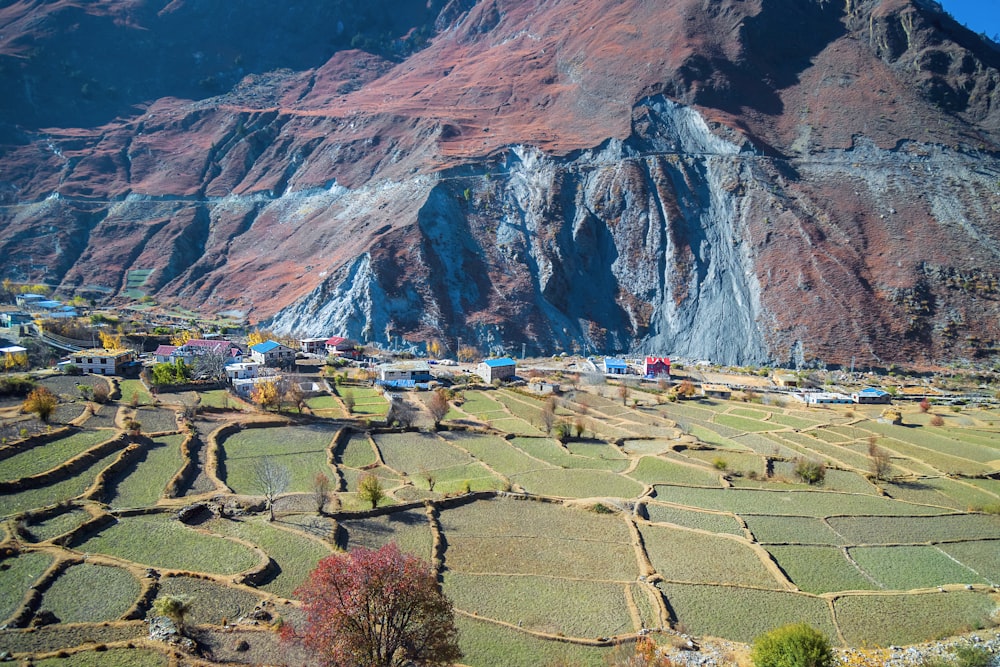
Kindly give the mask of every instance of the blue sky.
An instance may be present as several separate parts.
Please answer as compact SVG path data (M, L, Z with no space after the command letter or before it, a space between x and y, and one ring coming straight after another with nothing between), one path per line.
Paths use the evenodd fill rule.
M939 0L944 9L959 21L978 33L985 33L991 38L1000 33L1000 0Z

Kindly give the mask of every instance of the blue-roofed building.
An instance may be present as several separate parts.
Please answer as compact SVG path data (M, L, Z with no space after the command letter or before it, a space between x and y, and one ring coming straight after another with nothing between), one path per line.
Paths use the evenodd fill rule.
M281 344L273 340L269 340L250 347L251 358L255 361L265 366L287 366L293 364L295 359L296 350Z
M628 365L624 360L611 357L605 357L604 362L604 369L606 374L619 375L625 375L628 371Z
M881 389L868 387L852 394L853 401L858 404L886 404L891 403L892 397L888 392Z
M378 366L379 383L383 385L404 388L414 386L418 383L424 383L433 380L429 364L425 361L403 361L395 363L385 364Z
M476 374L480 376L486 383L490 384L498 380L503 381L514 377L516 373L516 362L512 359L508 357L488 359L481 362L476 369Z

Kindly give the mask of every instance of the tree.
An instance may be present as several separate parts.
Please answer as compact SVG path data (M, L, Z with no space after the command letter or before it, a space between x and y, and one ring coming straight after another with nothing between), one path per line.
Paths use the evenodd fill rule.
M27 352L9 352L4 354L3 361L3 366L6 373L27 368L29 363Z
M331 487L331 482L328 476L322 472L318 472L314 477L312 483L312 495L318 514L322 515L326 504L328 500Z
M279 390L276 382L271 380L256 383L250 393L251 400L263 407L265 410L277 405L280 398Z
M804 623L797 623L781 627L757 637L754 641L751 655L755 667L828 667L834 663L834 654L827 637L819 631Z
M811 485L822 484L825 479L825 465L821 462L814 461L804 458L797 458L795 461L794 474L801 480Z
M191 378L192 367L181 359L177 358L172 362L161 363L153 366L152 371L152 384L157 385L182 384L187 383Z
M476 359L479 355L479 351L476 347L470 346L463 346L458 349L457 354L458 361L465 362L470 362Z
M31 391L23 403L21 408L22 412L35 414L42 423L48 423L49 419L59 403L56 395L46 387L40 386Z
M411 404L402 398L399 398L391 402L386 419L387 424L397 423L403 428L410 428L414 423L418 414Z
M439 427L440 423L448 412L450 408L447 392L444 388L438 388L431 396L427 403L427 407L431 415L434 425L435 430Z
M170 344L178 347L182 346L192 339L196 339L200 337L200 332L196 330L182 330L170 338Z
M892 467L890 454L885 450L877 446L875 435L869 438L868 454L870 459L870 464L872 473L877 480L888 481L891 477L891 473Z
M303 601L306 620L299 635L290 625L282 630L283 641L300 640L317 654L322 664L373 667L402 667L406 665L449 665L461 658L451 602L440 592L434 572L417 557L401 553L395 543L390 543L375 551L359 548L347 554L335 554L323 559L294 594Z
M265 342L267 339L264 333L258 330L249 333L247 337L247 346L252 347L261 343Z
M352 414L355 406L355 399L353 393L350 391L345 391L342 397L342 400L347 411L348 415Z
M175 624L177 631L182 634L184 633L186 616L191 611L191 604L194 598L192 596L180 594L169 594L158 596L153 603L153 609L156 615L166 617L172 620Z
M440 356L442 348L441 344L438 340L434 339L429 342L427 346L428 352L431 356L436 358Z
M103 331L99 331L98 333L103 349L113 351L119 350L123 349L121 338L121 334L115 334Z
M221 384L227 377L226 368L226 364L229 359L226 355L221 352L210 349L206 349L194 359L194 375L200 379L213 380Z
M253 480L258 491L264 496L269 513L269 521L274 521L274 511L273 506L275 498L286 489L290 481L290 475L288 469L278 463L271 456L262 456L255 463L253 469Z
M925 397L919 403L919 408L922 413L926 413L931 409L931 404L929 400Z
M687 379L685 379L679 383L677 390L677 394L686 398L689 398L695 395L696 389L694 383Z
M377 508L378 504L385 496L381 483L378 477L371 473L367 473L360 478L358 485L358 493L361 498L371 503L372 509Z
M298 382L293 381L288 383L283 395L285 401L296 408L300 415L305 404L305 393Z
M617 391L618 397L622 399L623 405L627 405L627 400L630 394L630 389L626 383L622 382L618 387Z
M540 417L541 423L545 431L546 435L550 435L555 421L555 414L557 404L555 398L550 397L543 404Z

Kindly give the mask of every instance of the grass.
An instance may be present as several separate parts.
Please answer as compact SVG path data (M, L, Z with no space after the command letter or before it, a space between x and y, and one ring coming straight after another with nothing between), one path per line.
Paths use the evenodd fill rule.
M714 417L714 423L729 427L739 431L752 432L775 430L782 428L781 425L725 414L719 414Z
M415 476L423 469L430 470L464 465L473 462L469 454L432 434L421 433L376 434L374 438L384 461L387 466L397 471Z
M262 548L278 565L280 570L275 578L257 587L262 590L286 598L291 598L294 591L315 567L319 560L332 553L332 548L316 540L289 530L284 530L260 517L237 521L215 520L205 526L218 534L241 538Z
M436 482L434 492L444 494L464 491L467 485L470 490L475 491L498 490L502 489L504 482L480 462L474 462L464 465L437 469L432 471ZM410 480L419 488L429 490L429 485L420 473L411 476Z
M837 635L827 603L823 599L800 593L706 585L665 583L662 587L670 607L683 624L688 633L721 637L748 643L761 634L789 623L806 622L836 641Z
M133 395L137 396L140 405L147 405L152 404L153 398L140 380L132 379L119 379L119 385L121 396L120 400L124 405L129 405Z
M936 545L937 548L958 561L981 576L994 586L1000 585L1000 541L994 539L990 541L976 541Z
M444 558L449 570L468 573L530 574L552 576L565 576L567 564L572 563L574 577L613 580L634 580L638 571L630 534L623 520L616 515L600 514L577 508L570 508L548 503L495 499L441 511L439 521L449 545Z
M886 588L892 590L907 590L933 587L948 584L980 584L988 582L968 568L958 563L937 548L930 546L876 546L872 547L853 547L848 550L852 557L864 571Z
M32 665L39 667L166 667L169 663L168 657L163 653L150 649L111 648L105 651L88 650L72 654L64 658L55 657L32 661Z
M573 498L603 497L635 498L643 491L643 485L614 473L597 470L562 470L550 469L523 473L510 476L512 482L520 485L527 491L534 494Z
M54 504L77 497L83 493L94 481L97 474L109 465L119 456L119 452L115 451L74 476L48 486L0 496L0 515L6 515Z
M666 580L690 583L732 584L774 589L780 588L780 584L751 547L734 539L675 528L643 525L640 529L648 556L654 567ZM698 554L698 558L678 558L677 554Z
M375 550L390 542L395 542L403 552L410 553L429 561L432 555L432 534L428 519L423 510L411 510L380 517L374 517L361 520L342 521L340 525L347 533L346 543L339 545L348 550L359 547Z
M932 593L917 595L883 595L847 596L836 599L834 606L839 625L848 644L853 645L882 646L910 644L990 625L990 617L997 605L987 594L964 591L951 591L946 593Z
M701 508L728 511L738 513L789 515L823 517L827 516L852 514L861 515L929 515L942 513L942 509L922 506L869 495L816 491L789 491L785 492L743 489L712 489L657 486L658 500Z
M368 434L352 433L343 445L339 446L335 451L337 463L352 468L359 469L378 462Z
M177 419L176 413L170 409L145 406L138 409L135 419L141 423L143 433L168 432L178 430Z
M255 553L243 545L199 532L190 528L166 515L125 517L73 548L82 553L102 553L156 568L196 571L220 574L235 574L259 565L259 559Z
M840 548L829 546L769 546L768 550L793 582L803 591L816 594L852 590L877 590L879 586L866 577L853 565L849 562Z
M668 523L683 527L735 535L744 536L744 532L738 521L732 516L725 514L689 510L671 507L654 502L646 502L646 511L651 522L656 522Z
M243 589L224 585L207 580L181 576L161 578L158 596L173 595L186 595L192 598L186 622L191 625L206 624L221 624L223 620L233 621L250 612L262 597Z
M225 470L224 482L237 493L252 494L261 493L254 471L262 457L268 456L288 470L290 479L286 492L308 492L315 476L319 471L331 476L332 472L328 463L328 449L336 429L323 425L295 426L278 428L245 429L226 438L222 444L225 454L224 466Z
M766 470L766 465L763 457L754 453L711 450L687 450L682 453L686 457L706 464L715 466L717 461L726 464L723 470L749 472L753 472L760 475L764 474Z
M748 515L742 516L757 542L764 544L785 543L811 545L824 545L839 546L845 544L845 539L839 535L820 519L813 517ZM904 521L913 520L913 517L905 517ZM831 522L836 518L830 518Z
M539 438L515 437L510 441L512 445L520 449L530 456L562 468L577 468L614 471L618 473L627 467L628 461L618 457L602 459L573 453L562 447L557 440L549 438Z
M84 430L25 450L0 462L0 480L13 480L38 474L60 466L69 460L100 443L114 438L117 434L111 431L102 431Z
M166 485L182 466L184 461L180 448L185 436L177 435L160 437L147 449L143 458L137 462L135 469L116 485L115 492L108 502L114 507L142 507L154 505L159 500Z
M464 655L462 663L479 667L538 667L542 665L572 665L576 667L605 667L613 649L589 647L540 639L516 630L482 620L460 616L455 619L459 632L459 643Z
M500 620L533 631L587 638L605 637L634 631L626 600L626 584L622 583L584 581L550 577L507 575L480 575L449 572L444 575L443 590L457 608L484 617Z
M72 566L62 573L43 595L42 608L53 612L62 623L111 621L120 618L137 599L140 592L140 584L130 572L120 568L85 563Z
M14 613L22 601L29 588L33 586L54 560L52 556L41 552L27 552L12 558L8 558L0 562L0 623Z
M629 473L630 477L646 484L675 484L709 486L720 486L720 475L718 471L692 465L686 465L651 456L644 456L639 462L633 471Z
M989 537L1000 539L1000 516L970 514L915 517L852 517L848 516L830 517L829 522L833 529L842 535L847 544L921 544L946 540L971 540Z
M238 400L233 397L227 389L214 389L216 390L199 391L200 405L218 409L238 409Z
M456 446L463 448L473 456L503 475L512 475L542 468L551 465L531 457L513 446L507 440L491 435L485 435L457 432L444 432L440 435Z
M622 446L625 451L634 456L651 456L672 451L673 442L665 439L650 439L648 440L625 440Z
M321 395L306 399L306 405L314 410L339 410L343 411L341 404L336 397L328 395Z
M78 507L71 507L36 523L28 523L27 528L36 541L45 541L66 533L75 528L90 518L90 514Z

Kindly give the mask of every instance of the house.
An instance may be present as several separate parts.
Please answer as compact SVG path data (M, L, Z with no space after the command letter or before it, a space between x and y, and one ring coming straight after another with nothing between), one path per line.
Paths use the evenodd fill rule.
M0 312L0 325L7 327L14 327L23 324L31 323L33 319L29 314L18 311L8 311L4 312Z
M644 376L648 379L656 379L662 377L669 377L670 373L670 367L671 363L669 357L658 357L646 356L644 364Z
M797 395L797 397L808 405L835 404L847 404L854 403L850 396L833 392L805 392Z
M356 356L356 349L358 346L357 342L351 339L342 337L335 336L325 340L325 347L327 355L340 356Z
M319 338L304 338L299 340L300 348L301 352L306 354L323 355L326 353L326 341L329 340L325 337L321 337Z
M126 368L136 362L136 354L134 350L106 350L97 348L71 353L68 362L76 366L84 373L90 373L100 375L124 375Z
M248 397L256 386L261 383L268 382L280 383L282 379L281 376L259 376L250 378L232 380L233 389L239 396Z
M255 361L248 362L236 362L225 365L225 371L228 379L232 384L237 380L242 380L255 378L260 375L261 364Z
M889 392L876 388L868 387L852 394L852 398L855 403L862 404L886 404L891 403L892 396Z
M710 384L702 384L702 392L705 397L716 398L723 400L730 400L732 393L730 389L722 385Z
M428 382L433 380L429 366L426 361L403 361L389 364L383 364L378 367L378 379L381 384L388 384L396 386L404 386L421 382Z
M21 307L30 309L40 302L48 301L44 295L29 293L27 294L20 294L15 297L15 301L18 306Z
M291 348L272 340L255 345L250 348L251 358L263 365L268 366L286 366L294 363L296 351Z
M625 375L628 371L628 367L625 361L617 358L609 357L605 357L604 362L604 369L606 374L619 375Z
M197 357L206 354L219 354L228 359L241 360L243 352L229 341L217 339L191 339L176 348L167 361L172 361L179 358L190 364ZM160 346L164 348L169 346Z
M177 347L178 346L169 345L159 345L154 353L154 358L157 363L167 363L173 360Z
M772 377L775 383L778 387L798 387L798 376L791 374L776 374Z
M492 359L485 360L478 364L475 372L489 385L498 380L502 381L514 377L516 373L516 362L512 359L508 357Z

